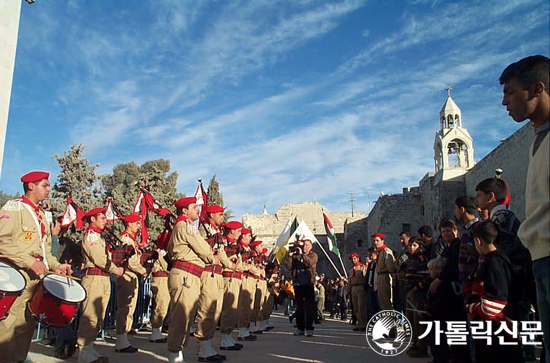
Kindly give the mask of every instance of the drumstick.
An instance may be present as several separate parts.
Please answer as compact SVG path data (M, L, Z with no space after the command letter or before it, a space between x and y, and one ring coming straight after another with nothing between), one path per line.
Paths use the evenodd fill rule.
M76 281L80 281L82 279L68 275L63 274L51 271L48 273L61 276L66 277L68 278Z

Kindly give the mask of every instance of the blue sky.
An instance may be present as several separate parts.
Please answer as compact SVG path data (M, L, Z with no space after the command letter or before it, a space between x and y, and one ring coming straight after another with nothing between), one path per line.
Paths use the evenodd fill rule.
M19 176L32 169L49 170L55 178L60 169L52 156L68 150L72 144L83 142L90 162L100 164L99 173L109 173L117 163L166 158L179 173L178 191L189 194L195 191L197 177L207 181L216 173L227 206L237 213L260 213L265 203L271 213L283 204L315 199L333 211L348 211L350 192L355 193L356 209L363 211L381 193L399 193L404 186L414 186L433 167L433 141L448 84L453 88L452 96L462 111L464 124L474 139L476 161L522 125L513 123L500 103L502 91L497 79L505 65L531 54L549 55L549 1L307 1L189 1L171 0L139 1L68 1L38 0L31 6L23 2L4 160L0 189L11 194L20 190Z

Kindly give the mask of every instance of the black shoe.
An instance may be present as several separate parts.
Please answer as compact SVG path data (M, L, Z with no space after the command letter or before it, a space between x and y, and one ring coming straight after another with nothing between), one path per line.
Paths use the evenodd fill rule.
M242 349L242 344L241 346L237 346L235 343L235 345L228 347L226 347L220 346L220 350L227 350L234 351L238 351Z
M274 329L276 327L272 326L267 326L265 329L265 331L269 331Z
M121 349L115 349L115 352L120 353L134 353L138 352L138 348L136 348L132 346L128 346L128 347Z
M223 361L225 361L227 359L225 355L217 354L215 355L218 357Z
M289 315L289 319L290 323L293 323L294 317L294 315Z
M238 335L237 340L242 341L255 341L257 340L257 336L253 335L251 335L244 337L239 337Z
M258 330L254 331L250 331L251 334L263 334L263 331L261 330Z
M234 344L234 345L240 348L243 348L244 346L244 345L237 343Z
M223 360L217 355L212 355L214 356L204 357L198 357L198 361L201 362L220 362Z

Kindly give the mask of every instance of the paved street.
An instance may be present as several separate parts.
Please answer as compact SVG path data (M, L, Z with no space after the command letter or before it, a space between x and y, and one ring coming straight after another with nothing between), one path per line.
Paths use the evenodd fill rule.
M239 352L227 351L218 352L226 355L228 362L258 363L285 362L315 362L319 363L370 362L386 361L397 362L429 362L429 358L417 359L410 359L404 353L396 357L383 357L374 352L369 348L364 335L352 331L349 323L336 320L331 320L315 326L315 337L311 338L292 336L294 329L287 317L278 312L274 312L270 321L276 327L272 331L262 334L256 342L246 342L243 350ZM132 336L131 341L141 350L135 354L123 354L114 352L114 342L110 340L96 343L98 351L110 357L110 363L147 362L167 362L167 357L166 345L149 343L147 339L149 333L141 332L136 336ZM44 363L77 362L77 354L70 359L64 361L53 357L53 348L42 343L33 343L30 355L34 361ZM198 343L196 339L192 338L185 352L185 362L197 362ZM217 347L220 339L218 331L215 338L215 347Z

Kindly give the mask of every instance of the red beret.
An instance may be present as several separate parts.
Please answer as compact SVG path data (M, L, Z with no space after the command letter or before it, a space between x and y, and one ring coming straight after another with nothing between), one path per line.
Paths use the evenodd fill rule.
M224 212L224 208L216 205L210 205L206 208L206 212L212 214L217 213Z
M359 255L356 253L351 253L349 256L350 261L353 257L355 257L359 258Z
M371 237L373 238L378 237L383 240L385 239L385 237L382 233L378 232L377 232L373 234L372 235Z
M268 250L268 249L264 247L262 250L262 252L263 254L267 254Z
M24 183L30 183L39 181L43 179L48 179L49 177L49 173L41 171L34 171L26 174L21 177L21 182Z
M86 219L92 218L91 217L101 213L105 214L107 209L105 207L101 207L99 208L95 208L86 213L83 218Z
M237 221L231 221L227 223L226 222L225 227L228 229L238 229L242 228L242 223Z
M174 204L176 208L180 208L196 202L196 197L185 197L176 201Z
M251 243L254 247L258 246L263 243L261 240L255 240Z
M137 222L140 221L140 216L138 214L134 213L132 214L130 214L124 217L124 222L129 223Z
M170 212L168 209L164 208L160 208L155 211L158 215L163 216L165 216L171 213Z
M252 233L251 232L251 230L246 228L242 228L241 231L241 235L248 234Z

